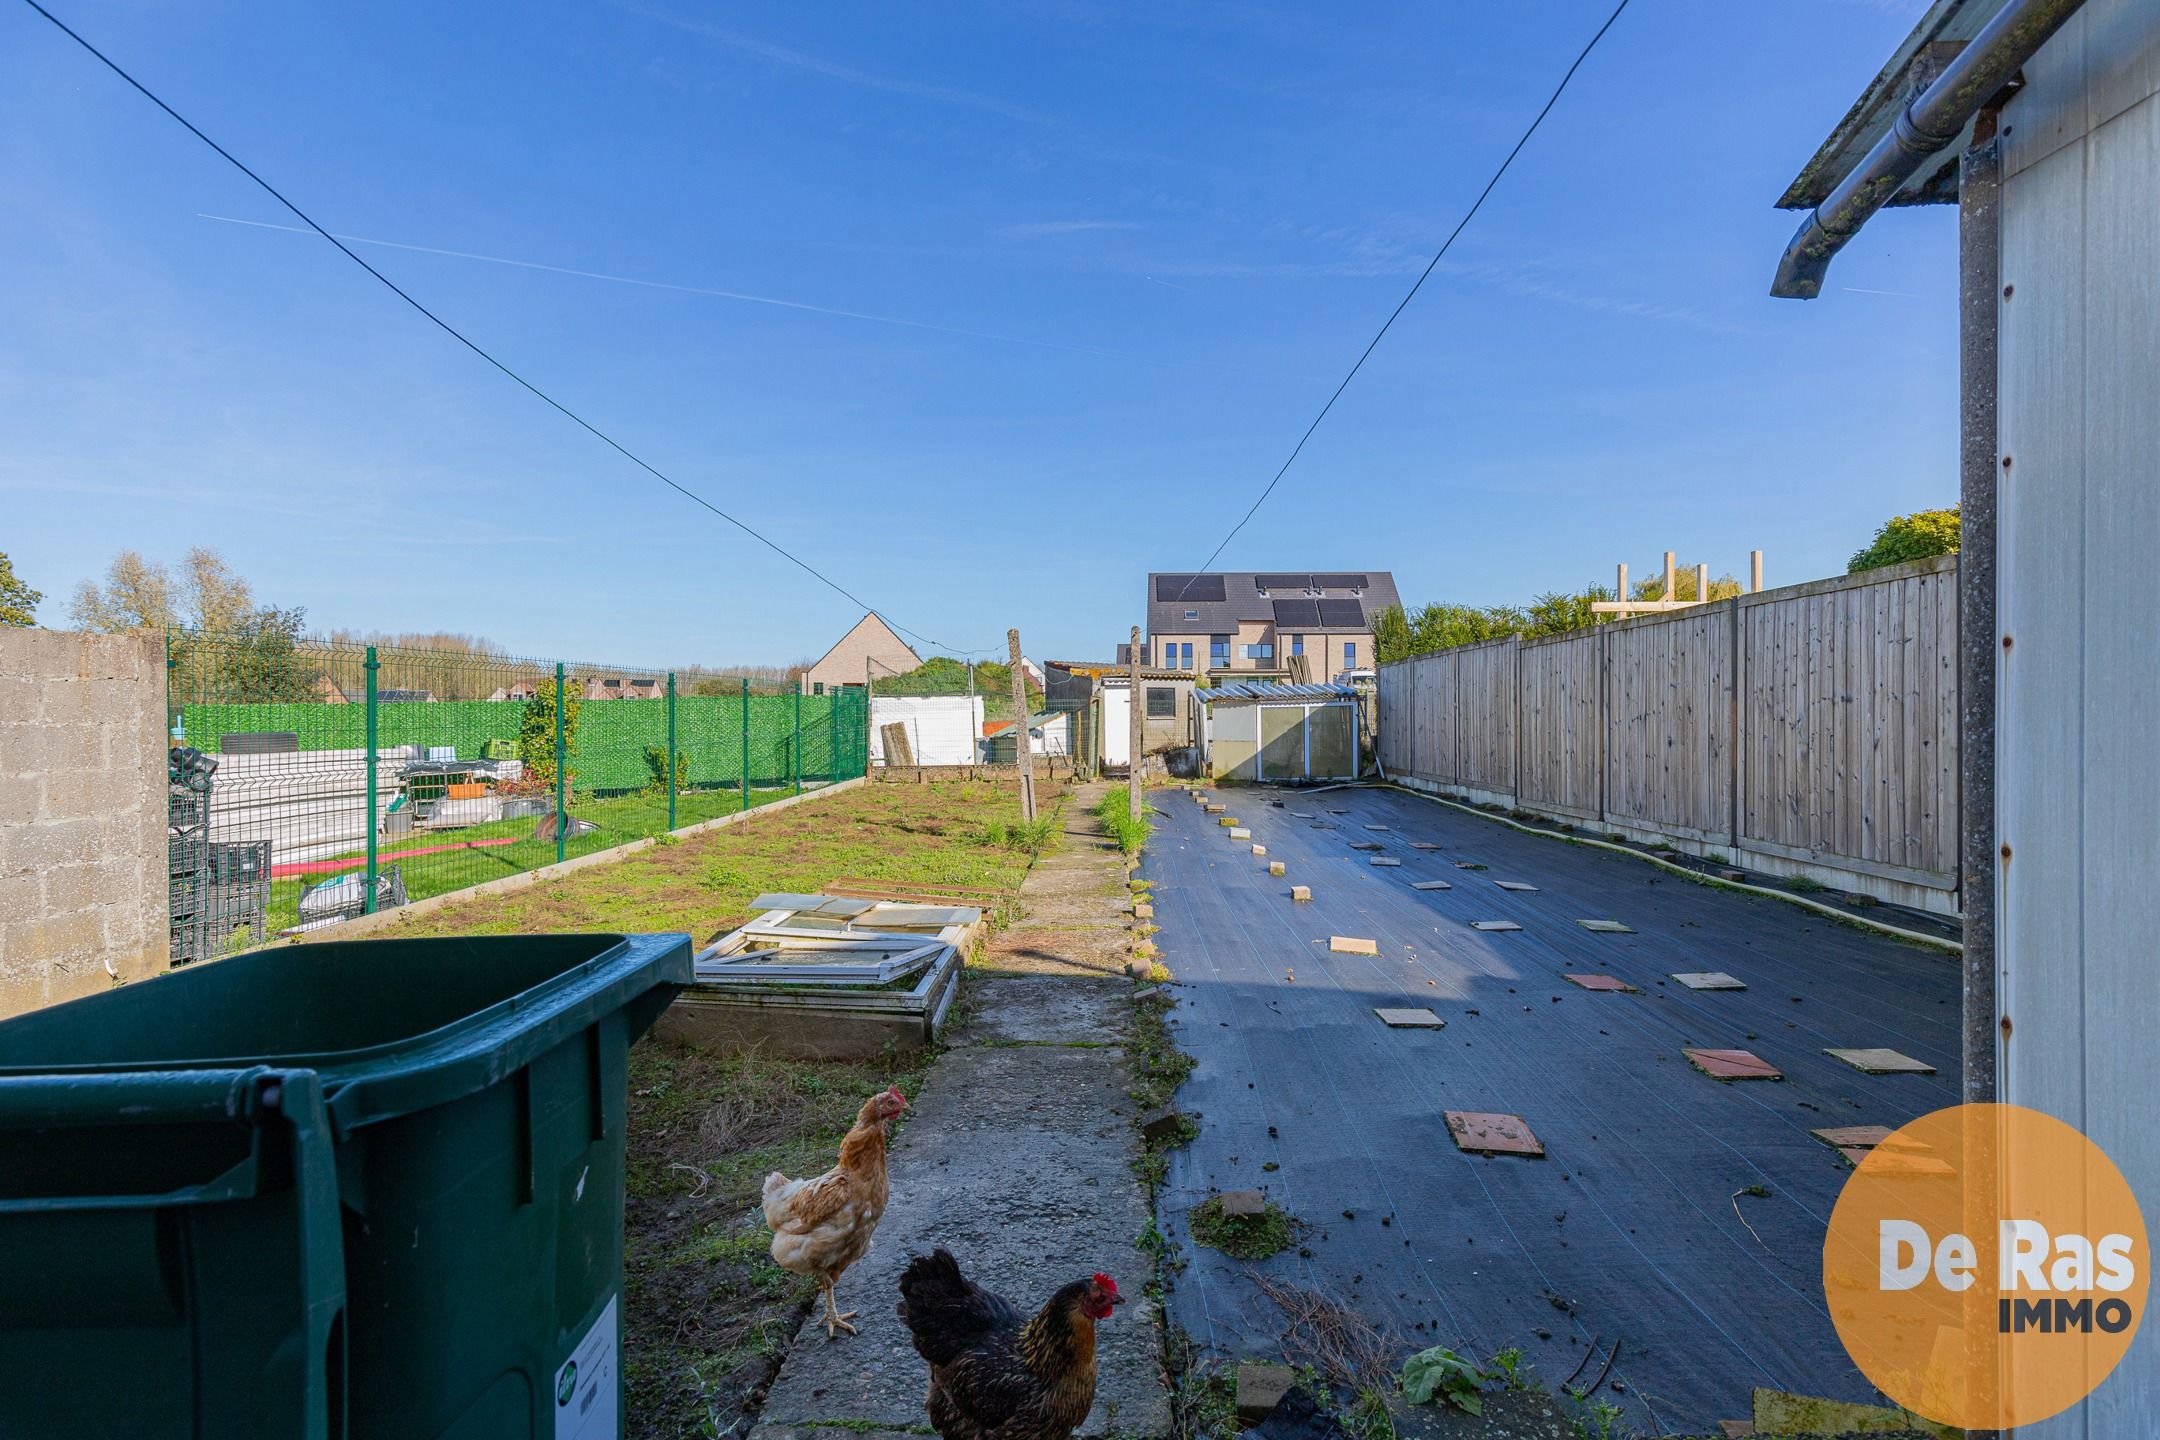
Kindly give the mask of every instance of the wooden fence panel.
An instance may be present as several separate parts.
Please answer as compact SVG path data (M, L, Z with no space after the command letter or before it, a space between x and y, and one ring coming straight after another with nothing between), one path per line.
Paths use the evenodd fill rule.
M1596 819L1600 816L1602 748L1602 635L1594 629L1564 638L1528 643L1519 650L1521 731L1518 797L1521 804L1581 818Z
M1723 842L1730 839L1732 794L1732 606L1712 604L1604 628L1611 711L1606 729L1607 815L1614 820L1685 838Z
M1747 743L1742 769L1740 845L1783 858L1824 863L1943 889L1956 883L1958 840L1957 794L1956 573L1953 560L1920 563L1744 599L1741 605L1748 682L1741 702Z
M1667 613L1531 644L1491 642L1404 661L1381 670L1381 757L1390 772L1441 786L1510 796L1528 808L1651 831L1748 853L1940 890L1956 888L1959 834L1956 560L1946 557Z

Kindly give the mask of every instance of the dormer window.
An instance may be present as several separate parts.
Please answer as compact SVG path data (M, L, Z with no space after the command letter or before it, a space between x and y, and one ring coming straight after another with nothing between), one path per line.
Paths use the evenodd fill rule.
M1198 616L1198 610L1189 608L1184 611L1184 618L1187 620L1197 620Z

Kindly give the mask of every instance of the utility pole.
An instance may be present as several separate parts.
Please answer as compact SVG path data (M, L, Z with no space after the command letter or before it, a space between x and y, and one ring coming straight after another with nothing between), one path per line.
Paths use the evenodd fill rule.
M1017 628L1008 629L1009 658L1015 712L1016 758L1023 820L1031 823L1038 817L1033 779L1032 753L1029 741L1027 704L1020 638Z
M1137 625L1131 628L1131 640L1129 648L1130 667L1129 724L1129 768L1128 801L1129 817L1135 821L1140 819L1142 811L1142 763L1144 743L1144 729L1141 632Z

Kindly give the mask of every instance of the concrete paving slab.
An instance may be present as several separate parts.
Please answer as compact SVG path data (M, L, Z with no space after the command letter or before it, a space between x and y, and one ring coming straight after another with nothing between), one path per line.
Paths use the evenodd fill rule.
M1579 919L1576 923L1586 930L1596 933L1635 933L1631 927L1619 921L1610 919Z
M1303 885L1291 886L1290 897L1294 902L1309 902L1312 897L1310 887Z
M1254 843L1251 847L1251 853L1257 857L1265 856L1268 853L1266 845L1259 843Z
M1371 955L1375 956L1379 953L1376 942L1367 938L1351 937L1335 935L1329 938L1329 950L1333 953Z
M1238 1416L1249 1422L1261 1421L1276 1407L1296 1382L1296 1373L1291 1367L1284 1365L1247 1362L1239 1365L1236 1375L1234 1402Z
M1782 1080L1782 1074L1768 1062L1744 1049L1718 1049L1683 1047L1683 1052L1690 1062L1706 1074L1721 1081L1756 1080Z
M1420 1028L1437 1029L1445 1027L1446 1022L1434 1012L1427 1008L1378 1008L1373 1012L1389 1028Z
M1826 1048L1823 1053L1867 1074L1878 1075L1907 1073L1912 1074L1934 1074L1935 1067L1893 1049L1876 1047L1872 1048Z
M1685 972L1673 974L1671 978L1690 989L1704 991L1743 991L1748 988L1745 984L1729 974L1719 971L1707 972Z
M1830 1127L1813 1129L1810 1133L1827 1144L1839 1148L1852 1147L1864 1150L1873 1148L1889 1138L1893 1132L1889 1127L1877 1125Z
M1452 888L1451 882L1435 879L1412 882L1411 888L1423 891L1437 891L1448 890Z
M1494 881L1493 883L1499 888L1506 891L1522 893L1538 893L1538 887L1524 882L1512 881Z
M1471 928L1481 931L1494 933L1518 931L1523 927L1516 922L1505 920L1479 920L1470 922Z
M1369 859L1367 863L1371 866L1384 868L1399 867L1402 862L1397 858L1382 856L1378 856Z
M1636 987L1612 975L1600 973L1568 973L1563 975L1564 979L1583 989L1592 991L1638 993Z
M1265 1199L1261 1192L1254 1190L1240 1190L1221 1193L1218 1197L1222 1213L1228 1217L1250 1217L1263 1215L1265 1211Z
M1385 848L1380 842L1365 841L1355 841L1350 843L1349 848L1358 851L1379 851Z
M1434 851L1439 849L1439 845L1429 842L1413 841L1409 843L1409 848L1424 851Z
M1278 861L1271 861L1268 866L1268 872L1270 876L1281 877L1286 875L1286 866L1284 862Z
M1544 1158L1545 1148L1520 1115L1495 1112L1446 1111L1444 1116L1447 1127L1458 1148L1471 1153L1495 1155L1519 1155L1536 1158Z

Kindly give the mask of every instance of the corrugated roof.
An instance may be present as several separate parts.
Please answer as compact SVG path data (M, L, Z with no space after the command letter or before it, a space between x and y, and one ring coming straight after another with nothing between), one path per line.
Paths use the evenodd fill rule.
M1233 634L1240 622L1274 623L1294 632L1367 631L1376 612L1401 603L1391 572L1373 570L1358 572L1218 572L1202 575L1151 572L1147 580L1147 633L1151 635ZM1282 621L1281 602L1293 602L1287 609L1296 619ZM1306 606L1313 607L1313 618L1306 619Z
M1223 699L1268 701L1272 700L1309 702L1327 700L1356 698L1360 692L1349 686L1333 684L1295 684L1267 681L1250 681L1195 688L1194 697L1204 703Z

